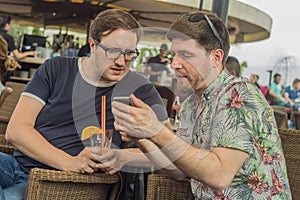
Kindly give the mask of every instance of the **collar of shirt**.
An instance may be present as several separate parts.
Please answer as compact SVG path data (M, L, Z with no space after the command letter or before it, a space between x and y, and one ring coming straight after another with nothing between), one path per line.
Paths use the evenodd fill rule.
M218 94L222 89L224 85L228 85L225 83L228 82L228 78L231 76L229 72L227 70L223 70L218 76L216 80L210 85L208 87L204 92L202 98L203 103L208 100L218 95Z

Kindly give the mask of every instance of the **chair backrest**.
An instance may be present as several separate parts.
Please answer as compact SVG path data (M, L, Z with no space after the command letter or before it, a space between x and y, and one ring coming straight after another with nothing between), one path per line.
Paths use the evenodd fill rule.
M294 121L295 127L297 130L300 130L300 112L298 111L294 111L293 113L294 117Z
M4 134L6 131L7 125L14 110L16 106L21 94L26 86L26 84L19 83L13 82L6 82L6 87L12 88L12 93L6 97L0 109L0 134Z
M118 174L106 174L102 173L86 174L81 174L73 172L62 171L54 170L49 170L38 168L32 168L29 175L27 190L26 193L25 200L42 200L40 199L63 200L76 199L80 200L82 199L97 200L101 199L108 200L113 200L117 199L120 187L120 178Z
M17 103L20 97L21 93L22 93L26 86L26 84L19 83L13 82L7 82L6 85L6 87L9 87L13 89L12 93L6 97L4 101L0 110L0 116L3 117L10 118Z
M191 191L191 189L190 182L186 181L178 181L171 178L165 175L157 174L151 174L148 176L147 185L147 195L146 200L160 200L164 199L181 200L190 200L194 199L194 197Z
M1 108L1 107L3 104L7 96L11 94L13 91L14 90L10 87L5 86L1 93L0 98L0 110Z
M172 113L172 109L173 103L175 99L175 95L176 96L174 92L169 88L165 86L157 85L155 85L156 88L164 102L165 103L167 112L169 117L171 117Z
M7 141L6 142L5 136L4 134L0 134L0 152L2 152L7 154L12 155L15 149L15 147Z
M285 111L283 112L278 110L274 110L274 114L276 123L278 128L287 128L285 129L289 128L288 123L288 116L286 112Z
M300 164L300 132L299 130L291 129L279 129L279 133L285 157L286 163L289 182L292 194L293 199L299 199L300 195L300 189L299 185L300 179L300 172L299 168Z

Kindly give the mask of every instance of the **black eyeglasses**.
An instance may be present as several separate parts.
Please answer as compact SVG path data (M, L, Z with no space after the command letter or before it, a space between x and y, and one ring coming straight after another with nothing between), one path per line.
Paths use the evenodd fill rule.
M105 52L106 57L112 60L116 60L117 59L122 55L124 56L125 61L133 61L139 56L139 52L136 48L134 51L130 50L128 50L122 51L121 49L117 48L108 48L104 46L99 42L96 40L94 40L97 46L101 47Z
M188 22L198 22L204 19L206 20L215 37L219 40L220 45L221 49L223 49L222 40L219 34L211 21L206 14L200 13L194 13L192 14L185 14L183 15L187 15L189 16L188 20L190 21Z

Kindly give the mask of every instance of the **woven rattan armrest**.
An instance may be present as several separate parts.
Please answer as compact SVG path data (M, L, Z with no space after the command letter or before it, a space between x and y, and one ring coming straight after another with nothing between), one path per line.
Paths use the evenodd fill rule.
M12 155L14 150L15 150L15 147L7 141L6 142L5 136L4 134L0 134L0 152L6 153Z
M119 188L120 179L118 174L114 174L112 175L96 173L92 174L82 174L71 172L53 170L49 170L37 168L34 168L30 171L28 185L26 195L26 200L38 200L43 199L60 200L79 199L77 200L86 199L92 200L95 199L116 199L119 190L114 188Z
M148 176L147 185L147 200L159 200L163 199L182 200L190 200L194 199L194 197L191 191L191 189L190 182L186 181L179 181L171 178L165 175L159 174L152 174Z

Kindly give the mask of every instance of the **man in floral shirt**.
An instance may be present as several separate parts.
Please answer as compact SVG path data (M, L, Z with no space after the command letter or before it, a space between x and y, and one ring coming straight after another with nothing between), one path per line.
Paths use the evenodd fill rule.
M292 199L287 177L285 161L280 139L272 110L257 87L248 80L243 78L235 78L224 68L226 59L230 48L228 31L223 22L214 14L202 12L181 15L171 27L167 37L172 41L171 51L175 54L171 66L175 71L179 82L187 80L195 92L183 102L181 112L181 123L176 135L165 127L159 122L150 108L132 94L131 99L136 107L131 107L115 102L112 110L116 118L115 127L122 132L124 137L129 136L143 139L136 139L137 144L149 159L153 161L156 165L169 170L169 174L178 179L186 178L190 179L193 193L196 199L227 199ZM169 162L160 155L161 151L167 157Z
M205 90L202 97L202 101L205 106L202 107L201 114L197 116L196 110L198 103L196 95L191 96L182 104L181 126L177 134L188 142L204 150L210 151L215 147L219 147L237 149L247 153L248 156L241 167L236 173L230 186L220 192L215 191L204 183L196 181L192 181L191 185L195 196L201 199L225 199L266 199L270 198L279 199L291 199L286 172L284 157L277 129L272 110L260 93L258 88L245 78L240 78L236 79L225 70L223 70L216 80Z

